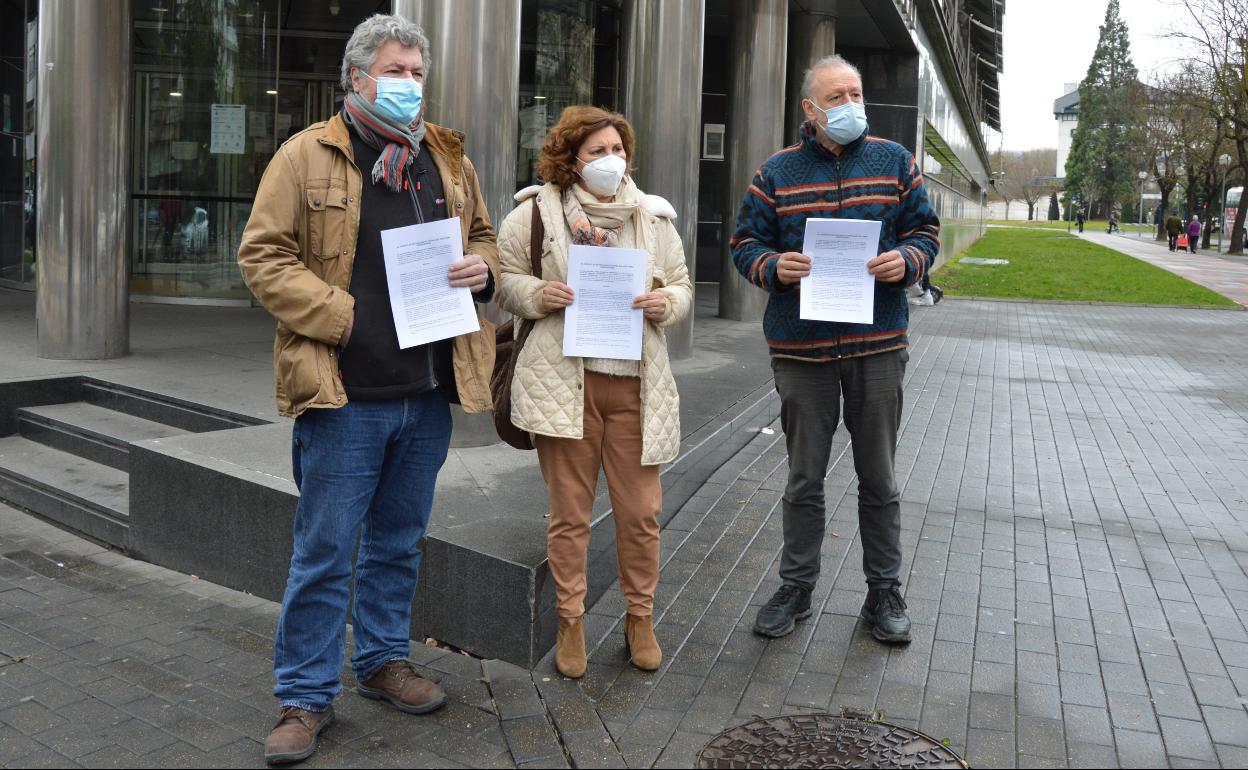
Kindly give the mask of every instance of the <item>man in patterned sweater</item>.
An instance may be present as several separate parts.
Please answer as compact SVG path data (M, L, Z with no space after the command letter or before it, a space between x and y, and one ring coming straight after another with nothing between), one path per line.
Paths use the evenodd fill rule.
M820 553L825 531L824 480L842 399L858 477L859 520L868 593L860 615L874 637L883 642L909 642L910 622L900 590L900 496L894 473L894 458L902 408L902 383L908 355L906 287L923 279L939 249L939 222L912 154L896 143L867 135L861 77L856 68L837 55L820 60L807 72L803 87L805 121L800 142L771 156L756 173L741 206L731 246L736 267L747 279L770 294L763 327L770 348L790 466L783 507L784 548L780 567L781 587L757 615L754 631L765 636L782 637L811 614L811 594L820 572ZM810 273L811 257L800 253L808 217L878 220L882 223L878 254L867 266L875 281L873 325L802 320L799 316L799 280Z

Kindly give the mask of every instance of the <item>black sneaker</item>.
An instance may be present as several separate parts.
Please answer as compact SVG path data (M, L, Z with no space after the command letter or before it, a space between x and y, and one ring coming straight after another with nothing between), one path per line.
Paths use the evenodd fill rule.
M759 610L753 630L760 635L775 638L782 637L794 631L796 621L808 618L811 614L811 590L788 584L781 586L765 606Z
M911 622L905 610L907 606L898 589L894 588L870 589L859 616L869 625L872 636L879 641L889 643L909 643L911 639L910 634Z

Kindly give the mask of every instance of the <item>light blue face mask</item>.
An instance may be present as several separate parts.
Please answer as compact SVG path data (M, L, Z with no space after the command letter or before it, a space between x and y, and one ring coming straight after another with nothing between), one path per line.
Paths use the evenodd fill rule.
M858 139L866 131L867 125L864 105L854 102L849 102L843 105L825 110L827 121L822 127L827 136L834 142L841 145L846 145Z
M382 113L405 125L409 125L414 122L420 113L423 95L423 88L421 83L410 78L392 78L388 77L374 78L361 70L361 74L377 83L376 96L374 106Z

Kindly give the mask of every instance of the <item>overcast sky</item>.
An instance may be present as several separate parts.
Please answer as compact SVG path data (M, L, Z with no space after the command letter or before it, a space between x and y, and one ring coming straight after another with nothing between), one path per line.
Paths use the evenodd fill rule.
M1003 142L1007 150L1019 150L1057 146L1058 125L1052 114L1053 101L1063 94L1063 83L1076 83L1084 77L1095 48L1108 0L1006 0L1003 43L1005 60L1001 83ZM1151 72L1174 67L1175 43L1160 36L1168 27L1183 20L1182 10L1175 7L1173 0L1120 0L1121 16L1130 31L1132 59L1146 82Z

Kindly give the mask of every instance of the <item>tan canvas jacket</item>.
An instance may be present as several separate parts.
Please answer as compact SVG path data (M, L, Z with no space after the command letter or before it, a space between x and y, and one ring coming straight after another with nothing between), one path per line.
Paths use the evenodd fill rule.
M256 298L278 321L274 352L277 405L281 414L294 417L309 408L339 408L348 402L339 373L337 348L355 305L349 290L359 225L359 203L363 176L354 163L348 128L338 114L328 121L312 125L283 144L264 172L237 256L244 279ZM427 123L426 143L443 182L448 215L461 217L464 253L477 253L487 262L498 287L499 275L496 239L472 163L463 152L464 133ZM453 361L458 396L465 412L481 412L491 408L489 382L495 358L494 328L477 307L481 331L454 338Z

